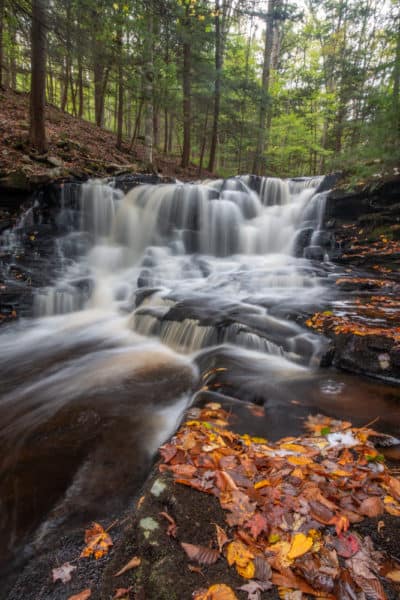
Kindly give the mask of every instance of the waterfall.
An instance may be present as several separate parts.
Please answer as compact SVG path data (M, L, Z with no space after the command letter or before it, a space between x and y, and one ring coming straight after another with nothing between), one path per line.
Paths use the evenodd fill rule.
M324 234L322 227L326 193L315 194L322 178L305 178L290 180L244 176L221 180L184 184L140 185L124 195L113 186L100 181L91 181L81 186L78 200L75 186L72 191L64 187L60 222L69 223L68 233L59 241L60 255L66 257L63 275L53 287L40 290L35 301L36 315L49 315L111 307L130 314L130 327L145 336L155 336L175 350L192 352L205 347L226 343L297 360L311 360L319 343L314 335L305 344L300 326L286 327L284 335L277 334L279 320L271 317L289 308L295 297L298 306L313 303L316 294L323 294L323 281L307 258L323 258L325 252L318 245ZM224 300L228 300L229 309L217 307ZM262 323L253 316L249 319L249 311L260 315ZM232 304L235 314L228 314Z

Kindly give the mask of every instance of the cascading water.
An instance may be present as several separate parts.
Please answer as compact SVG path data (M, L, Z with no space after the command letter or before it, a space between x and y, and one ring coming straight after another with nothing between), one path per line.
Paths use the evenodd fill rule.
M131 498L144 477L155 449L172 431L197 386L199 371L206 377L207 394L213 394L213 388L243 400L266 403L270 411L264 424L267 435L278 436L286 422L298 428L290 401L298 402L299 393L311 406L328 406L333 399L347 411L346 399L359 393L359 383L343 376L335 394L326 394L325 375L315 369L325 351L325 342L299 324L310 311L317 310L323 302L333 266L324 259L330 238L323 229L324 194L315 193L322 178L288 180L248 176L195 184L140 185L124 195L115 187L100 181L64 186L57 223L64 233L55 246L59 276L53 286L40 289L35 297L35 318L4 329L0 335L0 442L2 447L0 491L0 533L6 547L0 547L0 558L35 531L35 545L77 513L91 519L110 509L110 503ZM363 398L373 397L376 404L376 391L363 388ZM213 383L215 372L223 379Z

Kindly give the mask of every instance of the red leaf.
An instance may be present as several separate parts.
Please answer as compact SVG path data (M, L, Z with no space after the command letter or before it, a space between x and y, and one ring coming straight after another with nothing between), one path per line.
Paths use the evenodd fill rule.
M261 513L257 512L245 523L245 527L250 530L252 536L256 539L263 532L268 531L268 524L267 520Z
M334 539L334 545L336 550L339 555L345 558L350 558L360 550L359 540L355 535L351 533L343 534Z

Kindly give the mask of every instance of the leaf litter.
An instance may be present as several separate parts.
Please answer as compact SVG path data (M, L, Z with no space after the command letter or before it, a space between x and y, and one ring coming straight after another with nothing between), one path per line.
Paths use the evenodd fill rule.
M215 549L185 543L181 544L190 560L209 566L221 557L245 580L240 590L247 592L248 600L259 600L265 590L275 586L280 597L286 600L305 600L311 598L322 600L352 600L387 600L383 583L399 590L399 564L395 559L375 550L371 539L352 530L352 525L385 513L400 517L400 481L393 477L369 438L374 439L380 434L367 427L354 429L351 424L319 415L308 418L306 422L307 433L297 438L285 438L277 442L235 433L228 429L229 414L215 402L201 409L195 418L185 422L170 442L161 447L160 472L171 471L176 482L216 497L225 512L228 531L216 528ZM234 600L237 596L230 586L217 583L192 594L196 600Z

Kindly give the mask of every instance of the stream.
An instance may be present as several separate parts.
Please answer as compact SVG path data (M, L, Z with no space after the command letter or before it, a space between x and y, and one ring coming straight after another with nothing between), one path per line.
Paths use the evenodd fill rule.
M174 432L185 409L193 402L218 401L235 413L235 429L273 439L302 432L302 420L310 413L321 412L363 425L380 416L377 428L400 436L399 387L325 367L330 342L303 326L307 316L322 309L335 296L334 283L342 269L329 260L332 241L323 226L326 194L323 177L288 180L247 176L193 184L141 185L124 194L112 184L94 180L81 185L65 184L57 220L64 233L56 241L57 275L54 284L39 289L34 296L34 316L0 329L0 465L0 561L9 568L15 553L25 551L27 556L52 534L119 512L135 497L151 467L158 446ZM265 416L254 415L248 406L264 406ZM33 217L29 210L18 226L24 228ZM17 243L11 231L3 243Z

